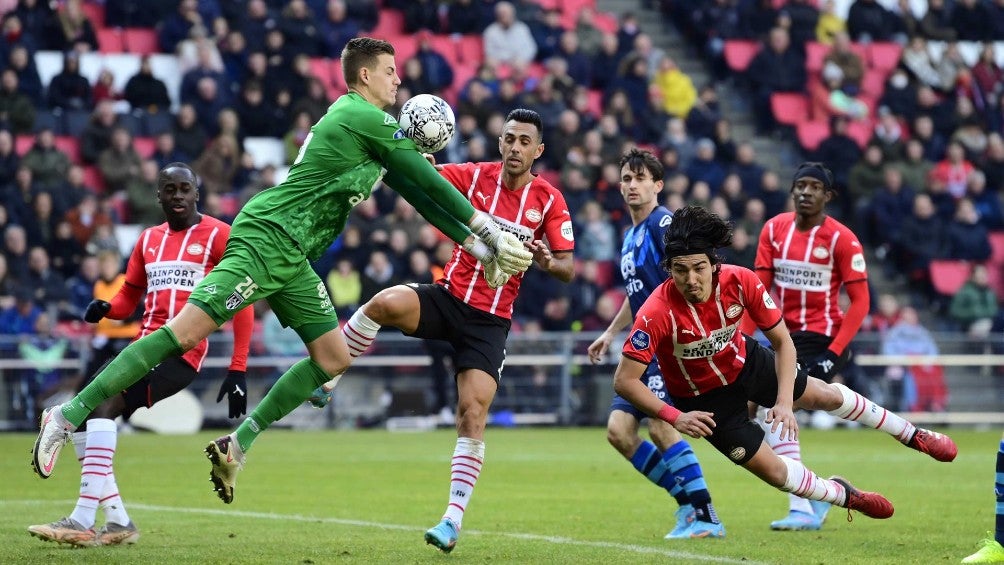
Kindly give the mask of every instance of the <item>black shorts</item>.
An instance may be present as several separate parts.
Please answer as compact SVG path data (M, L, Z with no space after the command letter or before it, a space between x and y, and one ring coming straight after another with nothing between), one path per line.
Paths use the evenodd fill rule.
M750 419L746 401L752 401L762 406L773 407L777 396L777 377L774 364L775 356L773 350L763 347L753 338L746 336L746 361L738 377L733 383L696 397L673 397L674 406L683 411L704 411L713 413L716 426L711 436L705 438L717 449L737 464L743 464L754 456L763 441L765 433L759 424ZM793 399L799 399L807 386L807 372L801 366L796 373Z
M505 344L511 325L510 320L476 309L452 296L446 288L437 284L408 284L419 295L420 307L420 318L416 331L407 335L420 338L445 340L451 343L455 350L454 365L457 372L467 369L478 369L487 373L499 383L504 364L506 351Z
M812 362L826 351L834 338L815 332L801 331L790 334L795 347L798 360L803 366L808 367ZM838 357L835 368L831 375L838 374L843 369L850 359L851 353L850 348L846 348L842 354Z
M120 393L125 401L125 409L121 416L127 420L140 407L150 407L158 402L175 394L188 387L197 378L198 372L180 357L170 357L152 369L138 381ZM78 392L85 386L91 382L100 370L94 373L91 377L83 381L79 387Z

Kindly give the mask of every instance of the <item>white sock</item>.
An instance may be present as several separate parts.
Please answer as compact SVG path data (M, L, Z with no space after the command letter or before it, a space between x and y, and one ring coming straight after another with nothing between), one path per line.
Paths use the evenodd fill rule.
M128 525L130 521L123 502L120 496L113 469L110 468L106 478L100 502L100 507L104 512L107 523L113 523L121 525Z
M81 480L77 504L70 516L74 520L86 528L93 528L97 510L103 493L107 474L111 471L117 436L117 431L114 421L106 419L92 419L87 422L86 442L81 471Z
M355 358L363 354L368 348L374 340L381 326L368 317L361 308L354 313L346 323L342 330L343 336L348 346L350 357Z
M830 386L834 386L842 393L843 401L840 407L827 413L847 421L858 422L863 425L886 432L905 444L911 440L916 430L915 426L893 412L889 411L839 383Z
M78 462L82 464L85 453L87 432L73 432L71 436Z
M459 437L457 441L451 464L451 476L449 502L443 518L448 518L460 529L466 507L469 502L483 464L485 446L484 442L470 438Z
M832 480L820 478L800 462L784 456L779 456L787 468L787 478L780 490L798 495L807 499L824 501L843 507L846 503L846 492L842 485Z
M796 462L801 463L800 446L798 439L791 440L781 438L781 425L773 433L771 430L771 425L760 419L758 420L765 433L765 438L768 444L777 455L785 457ZM802 512L808 514L814 514L808 499L804 498L793 493L789 492L789 510Z

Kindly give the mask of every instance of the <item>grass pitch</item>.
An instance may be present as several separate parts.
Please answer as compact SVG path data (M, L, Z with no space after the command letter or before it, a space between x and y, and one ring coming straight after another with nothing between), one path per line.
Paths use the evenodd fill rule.
M238 481L233 505L224 505L211 491L208 462L200 450L216 433L187 436L121 435L114 470L131 517L142 532L136 546L77 549L39 541L26 533L27 525L52 521L70 513L75 502L79 475L71 446L64 450L53 478L43 481L31 472L28 453L35 436L0 433L0 563L591 563L904 564L957 563L994 524L993 481L999 431L948 430L961 447L957 461L945 465L902 446L883 433L866 430L804 431L803 460L820 475L841 474L861 488L883 492L897 507L892 519L876 522L857 513L849 524L845 510L834 507L822 532L771 532L767 525L787 512L786 495L766 486L716 452L705 441L692 441L705 472L718 514L728 528L725 540L662 540L672 526L675 501L644 479L606 443L603 429L488 429L485 467L468 510L457 548L447 556L424 544L423 531L438 522L447 501L449 466L456 435L451 431L392 433L383 431L317 432L269 431L256 444Z

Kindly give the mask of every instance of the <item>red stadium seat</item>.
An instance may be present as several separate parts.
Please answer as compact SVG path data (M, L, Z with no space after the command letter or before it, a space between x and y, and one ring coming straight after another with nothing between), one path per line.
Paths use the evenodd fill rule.
M133 142L133 146L134 148L141 158L146 159L150 158L156 149L156 140L152 137L134 137Z
M102 30L105 26L105 9L103 3L99 3L90 1L86 1L81 4L82 11L91 22L95 30Z
M759 51L761 47L760 42L748 40L726 40L724 47L724 57L729 68L734 71L741 72L745 71L754 57Z
M404 35L404 26L405 18L403 13L394 9L382 9L379 13L378 23L369 34L370 36L389 41L391 37L398 37ZM394 43L395 49L399 48L398 44Z
M141 55L158 53L160 52L159 43L156 33L153 29L139 28L124 28L124 44L127 52Z
M324 84L326 91L333 88L332 73L332 66L329 58L315 57L310 59L311 74Z
M125 52L124 39L121 29L117 28L103 28L96 31L99 47L99 51L103 53L121 53Z
M594 26L602 32L609 33L616 33L619 27L619 23L615 15L605 12L596 12L593 19ZM572 24L574 27L574 19Z
M105 180L96 166L83 166L84 176L84 184L98 194L103 193L105 188Z
M992 254L989 263L995 265L1004 266L1004 232L993 232L988 235L992 250Z
M805 47L806 51L806 70L810 73L817 73L821 71L823 67L823 63L825 56L830 52L831 46L817 42L808 42Z
M971 269L971 264L967 261L943 259L931 261L929 269L932 284L935 290L940 294L946 296L952 296L960 289L969 277Z
M887 74L886 70L873 69L866 70L862 80L861 89L863 94L879 99L884 91Z
M870 44L868 48L869 57L868 62L869 66L875 69L890 72L898 66L902 52L902 46L896 43L890 42L876 42Z
M817 149L819 145L829 134L829 124L825 121L804 121L797 124L796 129L796 134L800 145L804 150L813 151Z
M854 120L849 123L847 132L848 136L855 140L862 149L864 149L873 136L874 130L874 123L869 119L865 120Z
M483 40L480 35L465 35L460 38L458 53L459 60L464 63L476 66L481 64L484 59L484 49Z
M432 50L443 56L447 61L451 67L455 68L461 64L460 47L460 42L447 35L432 35L430 42ZM418 49L420 40L416 38L416 50Z
M35 141L35 136L30 134L24 134L15 136L15 153L19 156L24 156L32 147Z
M804 121L808 121L809 111L809 106L807 97L800 93L788 93L778 92L772 94L770 99L772 112L775 118L779 123L788 125L795 126Z
M81 157L79 144L79 140L73 136L56 136L54 142L55 147L67 154L71 161L76 164L81 163Z
M1000 300L1004 300L1004 266L1000 263L994 263L992 258L986 264L988 282L988 286L993 289L999 301Z

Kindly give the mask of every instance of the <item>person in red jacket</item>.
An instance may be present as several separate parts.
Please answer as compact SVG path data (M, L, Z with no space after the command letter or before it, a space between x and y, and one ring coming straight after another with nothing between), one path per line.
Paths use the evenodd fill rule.
M161 327L181 309L192 289L221 260L231 227L214 218L199 213L196 206L199 196L196 175L188 165L176 162L169 164L159 172L157 197L167 219L166 223L143 230L130 256L123 285L109 302L98 298L88 305L84 315L85 322L97 323L103 319L123 320L132 317L142 299L144 307L137 339ZM83 428L70 435L81 464L81 480L78 502L70 515L49 524L29 526L29 532L40 539L79 546L130 544L138 541L139 531L129 518L119 493L112 465L117 443L116 416L127 418L140 407L149 407L187 387L197 376L207 352L208 342L204 339L198 346L180 356L170 358L153 368L145 377L118 395L112 396L90 413ZM234 347L228 374L221 387L217 400L228 397L230 418L238 417L246 412L247 403L245 371L254 318L253 309L245 308L233 319ZM106 522L98 532L93 528L99 506L105 510Z

